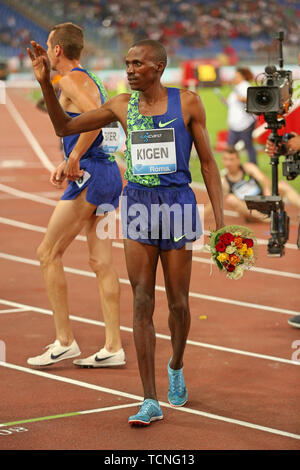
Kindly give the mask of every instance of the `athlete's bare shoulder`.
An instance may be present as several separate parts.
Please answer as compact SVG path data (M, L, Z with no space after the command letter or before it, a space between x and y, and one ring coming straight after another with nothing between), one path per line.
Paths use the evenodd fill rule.
M180 89L180 92L181 100L183 103L192 104L196 104L200 102L201 103L202 101L199 95L196 93L190 90L186 89Z
M199 120L205 122L205 110L200 96L196 93L190 90L185 89L181 89L180 91L182 111L186 121L190 123L192 119L193 120Z
M67 73L66 75L62 76L62 77L59 82L59 87L61 88L62 92L66 94L67 95L71 94L75 94L79 92L80 88L85 88L84 84L86 81L86 77L82 76L85 74L78 72L74 71L74 72Z
M70 71L70 72L63 75L59 82L61 87L66 86L67 86L70 84L79 84L85 80L86 80L86 76L82 72L76 71Z

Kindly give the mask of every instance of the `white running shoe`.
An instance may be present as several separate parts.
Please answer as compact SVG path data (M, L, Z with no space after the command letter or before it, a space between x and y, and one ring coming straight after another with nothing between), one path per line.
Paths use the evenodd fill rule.
M28 364L32 366L38 366L36 367L47 366L56 363L63 360L79 356L81 352L75 339L70 346L62 346L59 340L55 340L53 344L46 346L47 351L41 355L29 358L27 361Z
M117 366L124 365L126 362L124 350L122 349L114 353L110 352L103 347L100 351L84 359L77 359L73 361L73 364L80 367L91 368L112 367Z

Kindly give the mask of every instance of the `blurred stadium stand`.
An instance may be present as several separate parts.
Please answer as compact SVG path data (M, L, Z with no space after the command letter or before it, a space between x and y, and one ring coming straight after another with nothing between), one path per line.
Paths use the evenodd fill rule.
M9 57L24 54L26 39L33 38L43 44L50 28L55 24L67 21L71 21L84 27L87 49L87 60L94 61L91 65L95 68L116 67L123 68L122 57L134 41L148 37L159 40L166 46L171 65L176 66L183 60L207 57L218 57L224 65L243 61L264 63L273 54L272 59L277 59L277 46L272 48L276 34L282 29L285 33L285 62L291 60L295 62L299 47L300 19L300 2L296 0L245 0L241 1L229 0L170 0L166 2L161 0L5 0L0 0L0 56ZM7 40L7 27L11 33L11 41Z
M28 18L22 15L16 10L0 0L0 58L4 59L15 56L21 57L25 53L25 49L31 39L34 39L45 45L48 35L48 31Z

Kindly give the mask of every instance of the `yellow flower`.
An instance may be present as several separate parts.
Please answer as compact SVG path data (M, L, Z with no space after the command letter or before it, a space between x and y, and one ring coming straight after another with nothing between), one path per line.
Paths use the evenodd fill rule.
M248 251L247 244L242 244L242 246L238 249L238 253L241 255L243 255Z
M244 253L244 257L247 258L249 258L253 256L253 250L252 248L248 248L246 252Z
M220 253L217 258L221 263L227 261L229 257L230 256L226 253Z
M245 256L250 257L253 255L253 249L252 248L248 248L245 254Z

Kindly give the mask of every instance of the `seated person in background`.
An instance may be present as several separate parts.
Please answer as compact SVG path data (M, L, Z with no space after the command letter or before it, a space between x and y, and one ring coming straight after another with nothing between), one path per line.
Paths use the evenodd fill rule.
M244 218L246 222L267 221L266 215L254 210L250 212L244 200L245 196L271 195L271 183L264 173L254 163L248 162L242 163L236 148L230 147L224 151L222 158L222 163L225 169L221 171L222 178L221 179L225 201L231 208L235 210ZM281 196L300 209L300 195L285 181L280 181L278 184L279 193ZM211 211L211 207L209 203L205 208L204 214L208 216Z

